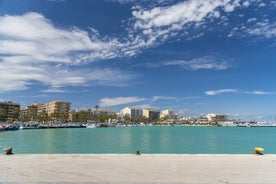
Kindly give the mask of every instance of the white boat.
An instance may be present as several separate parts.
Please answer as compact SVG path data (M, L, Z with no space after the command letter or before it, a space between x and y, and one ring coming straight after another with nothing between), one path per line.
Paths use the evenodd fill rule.
M86 124L86 128L96 128L98 127L94 124Z

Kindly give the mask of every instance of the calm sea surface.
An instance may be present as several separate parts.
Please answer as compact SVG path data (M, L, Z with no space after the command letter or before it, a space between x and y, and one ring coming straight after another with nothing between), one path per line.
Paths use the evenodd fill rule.
M264 153L276 154L276 128L258 127L207 127L122 127L120 128L95 128L89 129L85 128L49 129L25 130L0 132L0 148L9 147L13 147L13 152L17 154L29 153L32 154L51 154L58 153L62 154L79 153L134 153L139 150L143 153L156 153L199 154L252 154L255 146L260 146L264 148Z

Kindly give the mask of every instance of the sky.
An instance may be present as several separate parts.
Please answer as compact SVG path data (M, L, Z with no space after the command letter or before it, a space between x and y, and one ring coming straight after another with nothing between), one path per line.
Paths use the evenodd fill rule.
M276 111L276 0L131 0L0 0L0 101L14 101L25 107L35 102L44 103L55 100L61 100L71 102L71 109L82 109L93 108L95 105L118 112L125 107L155 108L160 110L169 109L182 116L197 116L209 113L220 113L238 119L275 121Z

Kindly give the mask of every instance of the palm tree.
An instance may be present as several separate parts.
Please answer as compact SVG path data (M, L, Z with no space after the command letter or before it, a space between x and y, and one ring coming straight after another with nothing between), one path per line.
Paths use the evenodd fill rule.
M92 109L91 111L90 107L87 112L88 114L88 115L87 119L90 120L91 120Z
M0 121L5 121L6 120L7 112L4 108L0 108Z
M96 110L96 116L98 113L99 105L95 105L94 107Z
M44 122L47 121L45 122L49 121L49 117L46 111L44 110L38 113L38 117L37 117L39 121L40 122L46 123Z

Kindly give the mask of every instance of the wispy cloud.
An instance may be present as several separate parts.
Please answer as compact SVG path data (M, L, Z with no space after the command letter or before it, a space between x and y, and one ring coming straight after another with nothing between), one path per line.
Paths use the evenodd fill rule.
M42 92L51 93L61 93L68 92L59 88L50 88L46 90L42 90Z
M139 102L143 102L145 101L149 103L145 104L137 104L133 105L136 107L140 107L155 108L154 103L158 101L171 100L175 100L179 99L177 97L163 96L153 96L152 98L136 97L125 97L107 98L102 98L100 101L100 106L107 107L122 105L127 104L135 103Z
M163 96L154 96L152 99L152 101L163 100L176 100L177 98L177 97Z
M269 22L271 21L267 19L260 22L257 22L255 25L250 28L244 28L243 26L243 31L250 35L255 36L263 36L267 38L272 38L276 36L276 23L274 22Z
M235 93L244 94L259 95L276 95L276 93L274 92L258 91L259 90L251 91L246 91L235 89L218 89L220 90L205 91L205 94L209 96L218 95L218 94L227 93Z
M114 98L102 98L100 101L100 106L104 107L108 107L120 105L129 104L139 102L146 100L145 98L135 97L118 97Z
M187 29L192 25L199 25L209 19L220 18L220 14L224 12L229 13L233 11L237 8L246 7L250 5L249 1L245 1L243 4L241 0L230 1L232 0L207 0L203 1L199 0L189 0L166 6L158 6L150 9L144 8L140 6L136 7L133 12L134 26L137 30L143 30L144 35L153 38L159 38L159 41L166 38L176 35L178 31Z
M114 86L125 85L127 81L136 77L132 74L129 74L123 71L107 68L99 69L101 68L87 69L86 64L95 60L112 58L119 56L113 51L118 43L115 39L110 39L100 38L94 31L91 35L87 32L74 27L67 29L62 29L55 26L47 19L43 15L36 13L28 13L21 16L11 16L7 15L0 17L0 36L1 40L0 45L0 92L16 90L22 90L26 89L33 84L38 82L51 87L43 92L53 92L53 89L57 92L59 87L82 85L86 85L90 83L101 85L110 85Z
M205 94L209 96L218 95L218 94L227 93L236 93L239 91L236 89L220 89L220 90L206 91Z
M276 35L276 23L271 21L271 20L266 19L262 20L259 20L255 18L249 18L246 23L232 29L228 36L229 37L237 36L241 37L245 37L252 36L258 38L268 38L266 39L274 38Z
M139 105L135 105L135 107L143 109L157 109L157 107L152 105L153 104L143 104Z
M253 92L249 92L249 94L262 95L276 95L276 93L269 92L263 91L251 91Z
M228 37L242 37L240 38L254 37L258 39L270 39L275 37L276 35L276 25L275 20L269 18L269 12L265 13L267 14L262 15L262 13L258 14L258 9L262 10L262 8L267 6L274 10L270 12L275 12L275 2L273 1L267 2L261 1L259 1L255 0L257 1L252 1L252 3L255 7L256 12L253 17L251 17L244 22L241 22L233 28L232 29L228 35Z
M222 19L221 13L229 13L240 7L247 8L253 1L231 0L189 0L177 3L173 1L161 0L154 0L155 6L149 5L142 3L137 6L133 4L132 11L132 17L126 20L126 30L123 38L120 36L103 36L96 29L90 28L89 32L74 26L65 28L57 26L50 20L39 13L31 12L21 15L6 15L0 16L0 91L5 92L15 90L21 90L29 88L33 84L38 82L52 89L73 85L88 85L95 84L108 85L112 84L121 85L127 81L136 77L123 71L119 71L112 69L93 69L84 71L79 68L85 69L87 64L95 61L112 59L122 57L131 57L138 54L147 48L154 47L163 43L170 38L179 35L188 34L187 28L203 26L208 20L215 19ZM225 62L203 57L198 59L171 61L162 63L168 66L177 65L189 70L197 70L206 69L223 70L228 68L229 64ZM252 29L243 29L249 35L258 35L263 34L267 38L271 38L275 36L275 24L269 20L264 20L255 24ZM195 35L188 35L187 38L194 39L204 35L201 31ZM114 78L101 74L107 71L120 76ZM127 2L136 3L131 0L116 0L122 3ZM56 66L60 68L68 68L61 73ZM237 30L241 30L240 26ZM6 73L9 69L10 73Z
M39 62L54 62L76 64L80 62L89 60L92 61L96 59L104 59L112 57L112 48L118 44L116 39L107 39L100 37L94 32L90 36L88 32L82 30L76 27L72 27L67 29L62 29L57 27L49 20L42 15L37 13L28 13L21 16L13 16L7 15L0 17L0 25L1 23L0 32L1 37L0 52L2 54L6 54L6 56L1 58L3 61L32 62L36 63ZM78 51L83 51L80 55Z
M154 68L158 68L164 66L175 66L180 67L186 70L196 71L197 70L225 70L231 68L232 66L229 62L216 58L213 56L202 56L204 57L199 57L188 60L179 60L165 61L152 63L148 63L136 64L132 66L135 67L141 67Z
M216 70L223 70L228 69L231 65L228 63L224 61L220 62L215 59L215 58L210 56L206 56L206 57L195 58L191 60L182 60L172 61L162 62L162 65L169 66L179 66L188 70L207 70L211 69Z

